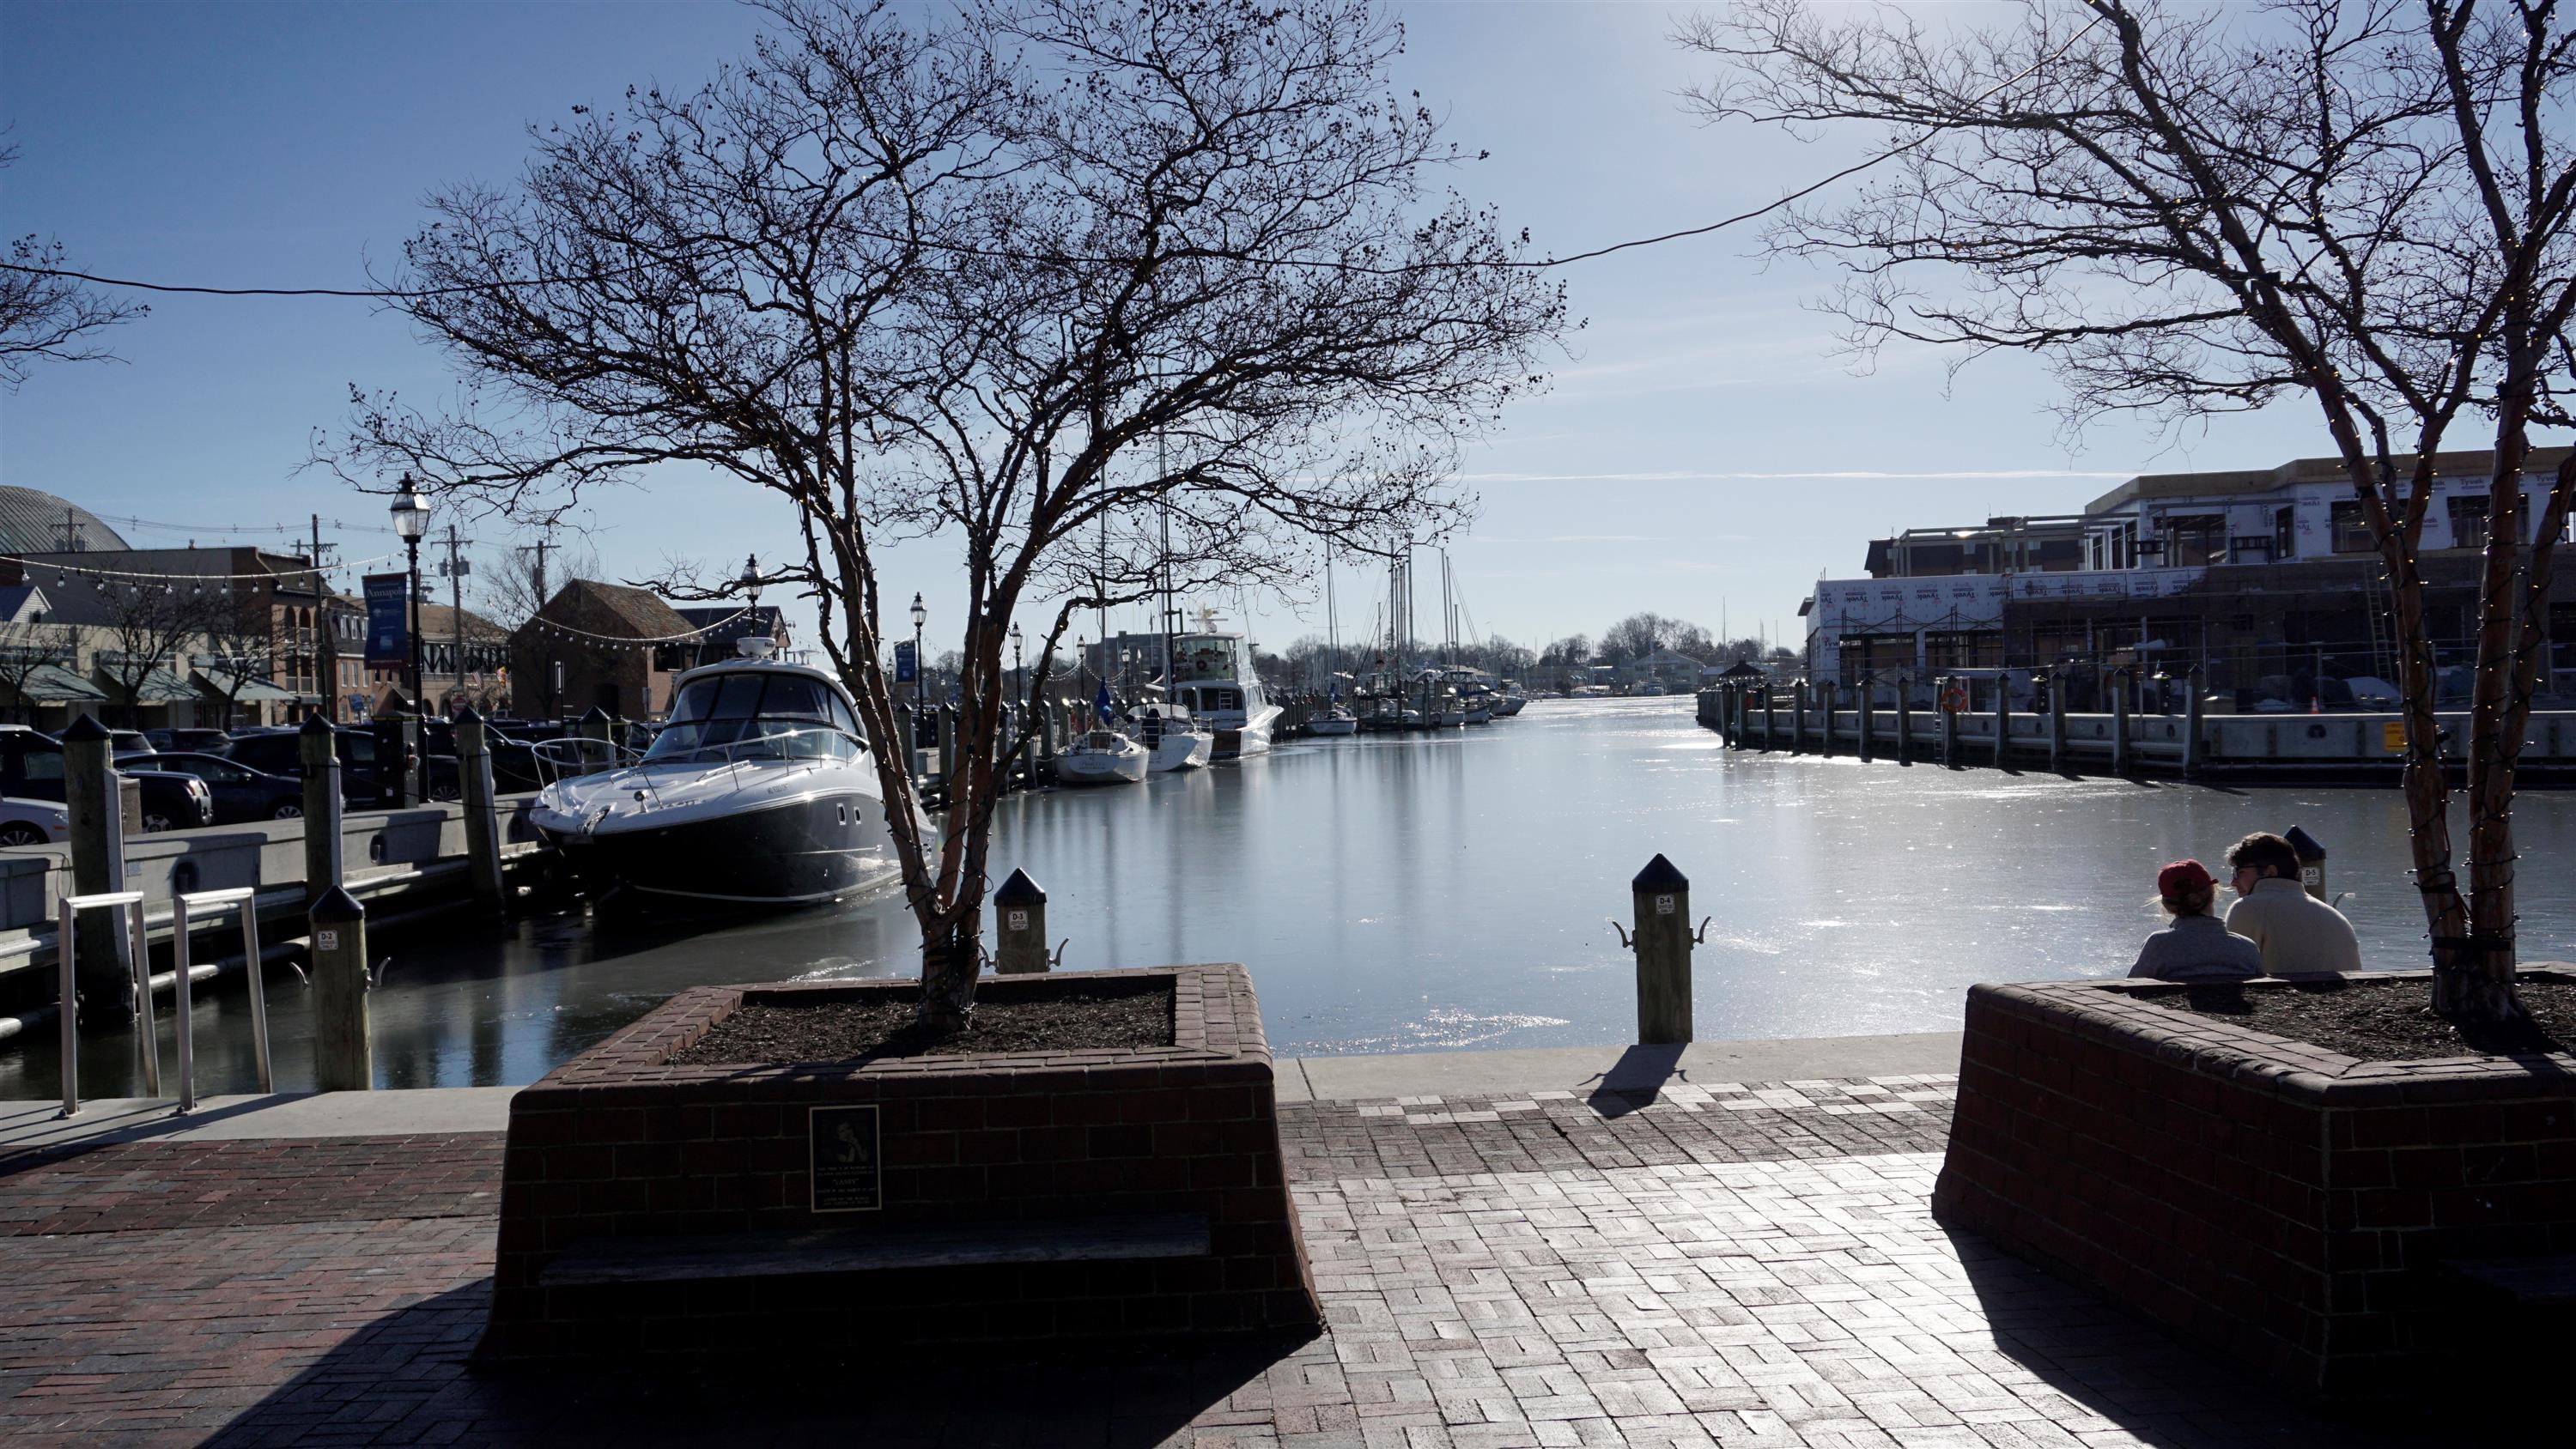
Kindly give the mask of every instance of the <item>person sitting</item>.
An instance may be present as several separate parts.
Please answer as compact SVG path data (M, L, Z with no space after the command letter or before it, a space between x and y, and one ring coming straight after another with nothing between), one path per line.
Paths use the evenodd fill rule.
M2228 851L2227 862L2234 870L2233 885L2240 897L2227 914L2226 928L2261 945L2263 970L2270 975L2359 971L2361 963L2357 934L2348 919L2334 907L2309 895L2303 886L2297 852L2286 838L2268 832L2246 836Z
M2199 861L2188 859L2167 865L2159 873L2157 884L2162 908L2174 917L2173 924L2148 936L2129 975L2179 981L2240 980L2263 974L2262 951L2256 942L2235 934L2211 913L2217 882Z

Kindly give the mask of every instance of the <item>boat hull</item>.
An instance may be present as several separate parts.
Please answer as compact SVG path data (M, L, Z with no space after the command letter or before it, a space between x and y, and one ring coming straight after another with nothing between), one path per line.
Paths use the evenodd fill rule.
M755 904L817 904L853 895L896 878L900 869L885 830L878 799L854 790L826 791L714 817L607 831L539 828L583 886L597 896L619 889L678 899Z
M1102 752L1064 753L1057 757L1057 779L1059 784L1070 786L1090 786L1140 782L1147 773L1149 754L1140 748L1133 752L1115 755Z
M1152 747L1148 768L1150 772L1169 772L1196 768L1206 765L1213 756L1213 737L1203 733L1169 733L1161 736Z
M1327 717L1308 720L1304 727L1309 735L1323 737L1347 736L1357 734L1360 722L1355 718L1344 717L1340 718Z

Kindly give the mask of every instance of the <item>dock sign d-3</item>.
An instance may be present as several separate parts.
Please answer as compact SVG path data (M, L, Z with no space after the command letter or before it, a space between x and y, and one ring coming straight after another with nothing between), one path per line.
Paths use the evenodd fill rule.
M871 1105L819 1106L809 1108L810 1210L818 1213L872 1211L881 1209L879 1107Z

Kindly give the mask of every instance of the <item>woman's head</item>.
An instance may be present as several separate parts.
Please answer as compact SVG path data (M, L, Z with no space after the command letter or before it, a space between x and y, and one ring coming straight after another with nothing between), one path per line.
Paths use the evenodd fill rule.
M2217 883L2202 864L2195 859L2185 859L2168 865L2161 870L2157 879L2160 902L2167 912L2178 917L2209 914Z

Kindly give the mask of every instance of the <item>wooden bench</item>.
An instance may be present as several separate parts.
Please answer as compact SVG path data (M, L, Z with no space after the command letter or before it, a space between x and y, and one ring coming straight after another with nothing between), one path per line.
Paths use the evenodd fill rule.
M1128 1261L1206 1256L1211 1250L1210 1222L1202 1214L1166 1214L1024 1222L1000 1222L873 1231L827 1230L787 1233L584 1239L548 1261L538 1277L543 1286L569 1286L755 1278L1024 1263Z

